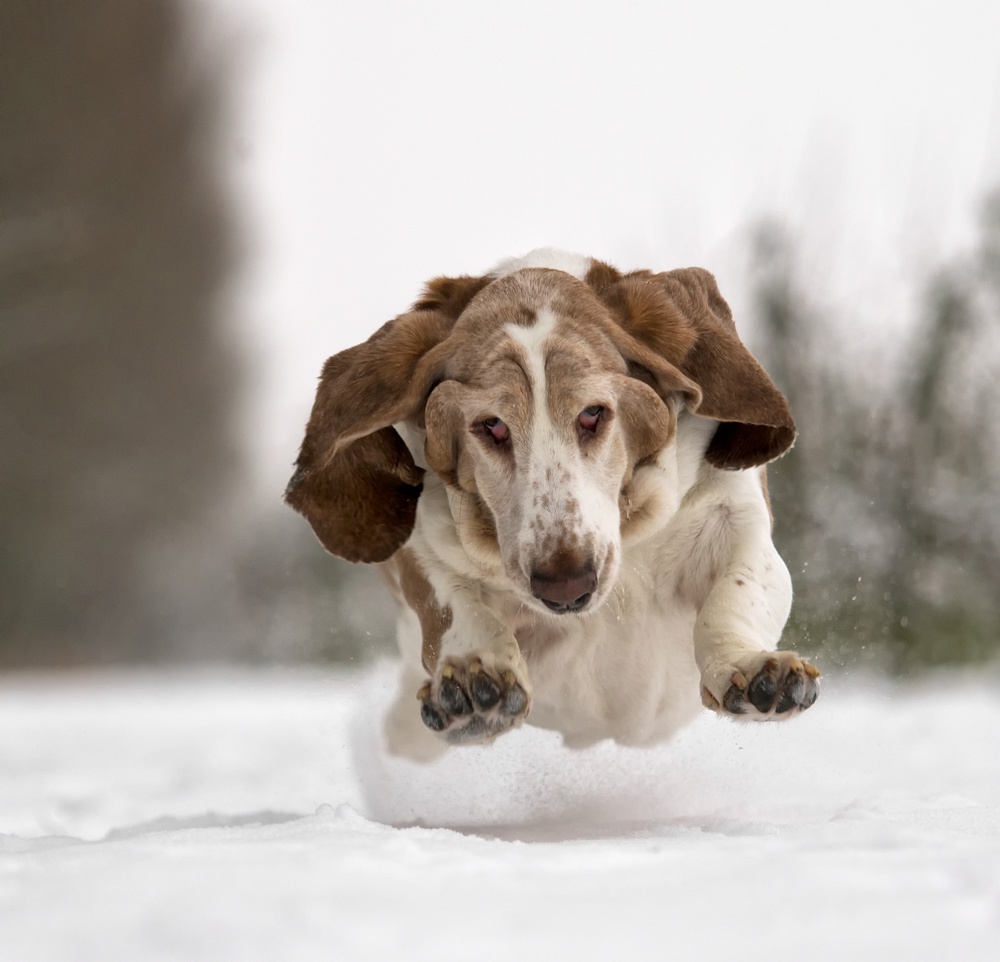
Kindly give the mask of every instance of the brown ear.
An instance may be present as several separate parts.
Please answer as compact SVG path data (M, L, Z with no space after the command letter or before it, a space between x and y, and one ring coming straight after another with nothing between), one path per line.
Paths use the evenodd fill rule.
M595 290L614 312L628 335L659 358L660 364L650 364L640 356L625 357L652 372L657 389L665 393L678 370L699 388L699 392L684 391L687 408L697 414L720 422L705 457L715 467L736 470L765 464L784 454L794 443L796 429L786 400L740 340L728 306L710 273L697 267L658 274L639 272L623 276L603 265Z
M703 269L689 268L658 275L669 295L692 321L698 333L698 340L680 367L702 388L703 400L696 413L721 422L706 453L708 462L725 469L739 469L766 464L787 452L795 442L796 428L786 400L760 365L739 339L729 306L720 294L714 276Z
M454 320L462 313L477 293L495 279L489 276L478 277L467 275L456 277L438 277L427 283L421 296L414 305L413 310L434 310Z
M366 342L331 357L325 364L293 476L285 493L285 501L308 520L325 549L350 561L375 562L386 560L407 540L413 528L423 473L415 464L408 449L391 424L421 416L425 399L442 373L447 352L443 344L453 328L454 319L436 310L417 310L387 323Z
M386 560L407 540L414 526L418 498L422 488L422 470L415 465L408 449L394 429L384 428L350 443L320 470L309 470L314 459L304 450L298 461L304 466L297 469L286 490L285 501L309 521L318 540L329 552L352 562L376 562Z

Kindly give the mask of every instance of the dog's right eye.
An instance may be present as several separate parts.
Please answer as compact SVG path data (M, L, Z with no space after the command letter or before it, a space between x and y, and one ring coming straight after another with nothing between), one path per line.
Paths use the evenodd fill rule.
M509 428L500 418L493 417L482 420L481 426L485 434L492 438L495 444L500 445L509 440Z
M600 405L593 405L584 409L580 414L578 419L580 427L583 431L592 434L596 433L599 424L604 414L605 408Z

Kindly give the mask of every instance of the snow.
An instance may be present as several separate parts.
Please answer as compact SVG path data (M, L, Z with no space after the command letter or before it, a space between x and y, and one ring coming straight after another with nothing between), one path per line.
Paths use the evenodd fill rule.
M706 714L668 745L646 752L601 745L580 754L566 750L552 734L525 728L488 749L459 750L430 768L385 758L377 724L394 684L390 666L358 672L241 671L10 676L0 682L0 960L15 960L382 959L629 958L718 959L732 954L841 959L993 959L1000 925L1000 709L995 676L931 677L910 686L833 677L813 711L789 725L740 726Z

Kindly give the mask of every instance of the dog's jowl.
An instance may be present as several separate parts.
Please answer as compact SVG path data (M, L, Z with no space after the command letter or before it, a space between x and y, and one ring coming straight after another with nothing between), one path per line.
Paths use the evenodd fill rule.
M399 696L385 724L391 751L429 760L450 746L487 742L525 721L561 732L571 747L610 739L645 746L667 738L702 707L739 720L789 719L810 707L818 694L817 670L795 653L775 650L792 603L789 573L772 544L765 466L792 447L796 428L784 398L742 343L712 275L701 269L623 272L591 258L542 249L484 275L433 279L411 310L326 363L286 500L308 520L325 548L348 560L378 564L401 609L398 638L403 661Z

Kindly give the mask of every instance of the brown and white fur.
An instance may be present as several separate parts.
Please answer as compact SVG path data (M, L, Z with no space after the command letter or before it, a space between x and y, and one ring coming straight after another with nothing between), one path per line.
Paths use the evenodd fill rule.
M764 465L789 449L796 433L786 402L741 342L713 277L701 269L624 273L590 258L541 249L481 277L437 278L411 311L385 325L367 341L328 359L286 499L309 520L325 548L349 560L379 563L399 603L398 639L403 660L400 694L385 727L391 751L428 760L449 745L489 741L525 720L561 732L568 746L584 746L609 737L627 745L648 745L668 738L703 706L745 720L790 719L816 699L818 671L793 653L775 651L792 600L789 573L773 546Z

